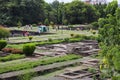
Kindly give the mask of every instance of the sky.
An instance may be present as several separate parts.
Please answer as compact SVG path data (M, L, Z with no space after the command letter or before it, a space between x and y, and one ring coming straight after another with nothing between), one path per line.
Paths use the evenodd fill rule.
M68 3L66 2L71 2L73 0L58 0L58 1ZM51 3L55 0L45 0L46 2ZM111 2L113 0L107 0L107 2ZM120 4L120 0L118 0L119 5Z

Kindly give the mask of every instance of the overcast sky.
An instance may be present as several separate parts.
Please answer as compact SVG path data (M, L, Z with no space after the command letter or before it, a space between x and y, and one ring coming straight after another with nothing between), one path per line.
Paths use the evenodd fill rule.
M58 1L67 3L65 2L71 2L73 0L58 0ZM44 0L49 3L50 3L54 1L55 0ZM113 0L108 0L106 1L111 2ZM120 3L120 0L117 1Z

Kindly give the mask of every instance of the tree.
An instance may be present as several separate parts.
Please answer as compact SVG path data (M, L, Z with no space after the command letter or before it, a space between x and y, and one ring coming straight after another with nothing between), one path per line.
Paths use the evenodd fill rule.
M116 77L118 77L118 74L120 74L120 57L119 59L120 53L120 45L119 47L120 43L120 39L119 41L120 37L120 30L119 32L120 28L120 13L119 15L120 11L120 8L117 8L117 9L114 14L115 15L110 14L106 17L108 18L104 18L104 22L106 19L107 23L103 24L102 25L102 26L99 31L99 39L101 43L100 49L101 47L101 51L100 53L103 58L102 64L101 67L102 65L102 70L106 70L106 75L110 75L109 76L114 78L115 75L116 79L117 80L118 80L120 79Z
M44 15L44 1L42 0L4 0L6 1L1 3L3 4L0 4L0 6L3 6L1 7L0 8L0 13L1 11L0 16L0 22L1 22L0 24L13 25L17 25L18 21L21 21L23 25L28 24L36 23L42 21L43 21L45 16Z
M107 7L107 4L103 4L99 3L101 4L95 4L94 7L98 10L100 14L100 18L105 18L106 16L105 8Z
M109 2L109 6L108 4L106 8L105 7L106 13L107 14L115 15L115 12L118 7L118 3L117 0L113 0L110 4Z
M49 22L48 19L45 19L44 24L47 26L49 26Z
M69 23L73 24L77 24L90 23L96 21L99 17L99 13L95 8L93 5L86 4L80 1L77 0L70 3L67 3L65 6L66 19L67 19Z

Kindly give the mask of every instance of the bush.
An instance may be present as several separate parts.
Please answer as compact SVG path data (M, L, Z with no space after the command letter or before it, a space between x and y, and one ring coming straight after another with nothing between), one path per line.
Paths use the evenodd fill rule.
M71 37L74 37L74 34L70 34Z
M76 38L80 38L82 36L78 34L77 34L73 37Z
M27 56L32 56L36 47L35 48L35 44L25 44L23 47L23 53Z
M0 50L1 50L7 45L7 41L5 40L0 40Z
M31 36L28 37L30 41L34 38Z
M94 31L91 32L94 34L96 34L96 32Z
M62 42L69 42L70 39L68 38L64 38L64 41Z
M51 42L54 40L50 38L49 39L48 37L48 41Z
M9 37L10 33L10 31L9 30L5 28L0 26L0 39Z
M94 22L92 23L91 24L93 29L98 29L99 27L99 26L98 22Z

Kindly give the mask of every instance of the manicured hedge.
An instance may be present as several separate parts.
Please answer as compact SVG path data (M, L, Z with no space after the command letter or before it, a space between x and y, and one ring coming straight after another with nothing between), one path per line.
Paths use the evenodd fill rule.
M0 63L2 60L2 62L14 60L24 58L25 56L24 55L16 54L11 54L5 57L0 57Z
M27 56L32 56L35 50L36 49L35 44L25 44L23 47L23 53Z

